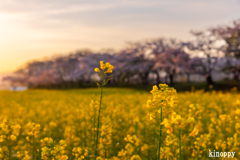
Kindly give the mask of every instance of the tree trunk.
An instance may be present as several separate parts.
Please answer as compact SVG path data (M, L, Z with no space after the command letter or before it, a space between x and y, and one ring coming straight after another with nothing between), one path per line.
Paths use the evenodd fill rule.
M168 83L168 75L166 75L165 78L165 83Z
M173 83L174 74L169 74L170 84L171 86Z
M148 83L148 78L149 72L145 72L141 78L142 78L142 81L143 85L147 85Z
M239 81L239 78L240 72L235 72L234 75L234 80Z
M173 68L171 72L170 70L169 77L170 81L170 85L172 85L173 84L174 76L176 72L175 68L174 70Z
M71 80L70 83L70 88L74 88L74 81Z
M126 74L122 74L119 79L118 84L121 84L119 85L124 84L124 79L127 77Z
M157 84L160 84L160 76L158 72L158 71L155 72L157 76Z
M82 80L79 80L78 83L78 87L81 88L82 86Z
M187 73L187 82L190 83L190 73Z
M207 75L206 80L208 85L212 85L213 83L212 77L209 73L209 75Z

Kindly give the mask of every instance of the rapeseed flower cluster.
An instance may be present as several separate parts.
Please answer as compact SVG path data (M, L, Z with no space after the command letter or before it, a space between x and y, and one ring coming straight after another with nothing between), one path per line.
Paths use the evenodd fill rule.
M112 69L114 68L113 65L112 65L108 62L107 61L105 65L103 61L100 61L100 65L100 69L98 68L95 68L95 72L100 72L98 73L102 72L100 70L101 69L105 74L106 73L112 73Z
M154 121L157 125L159 128L159 130L155 129L159 136L158 140L158 144L157 159L159 160L166 156L167 153L166 150L170 150L170 148L166 146L165 148L163 145L164 143L168 143L170 139L176 139L177 136L178 138L178 147L179 159L182 159L181 155L182 141L182 140L186 139L186 135L182 135L182 131L187 127L192 124L195 123L195 119L191 116L188 116L188 118L184 118L180 115L175 112L173 108L177 108L178 103L178 99L176 90L172 88L165 84L159 84L159 88L155 85L150 93L152 93L153 97L152 100L148 100L146 106L155 114L150 113L150 121L154 120ZM194 136L198 134L198 130L196 125L193 130L189 135L190 136ZM170 134L173 138L169 137L161 133L166 129L166 133ZM168 142L164 142L164 138L168 138ZM164 129L161 127L164 126Z
M42 152L41 153L41 159L48 160L48 159L55 160L67 160L69 156L65 155L65 151L64 150L67 145L65 141L64 140L60 140L59 143L54 142L50 141L50 144L48 140L47 144L43 147L41 148ZM47 141L45 138L43 141Z
M72 151L72 155L76 158L73 159L78 160L84 160L86 156L87 158L88 155L88 149L86 148L84 149L80 147L74 147Z

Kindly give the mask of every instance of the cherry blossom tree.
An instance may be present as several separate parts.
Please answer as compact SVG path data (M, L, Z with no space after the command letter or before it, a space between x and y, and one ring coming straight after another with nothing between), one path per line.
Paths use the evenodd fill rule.
M159 69L164 70L168 74L170 82L170 84L173 84L174 77L176 73L184 73L187 68L188 68L188 64L190 60L189 55L180 48L171 48L173 49L169 49L158 55L155 58L156 63L155 64L153 68L154 70Z
M144 42L130 43L130 47L125 50L120 54L124 57L128 56L128 58L129 62L127 62L131 67L133 69L139 70L138 74L145 83L147 79L149 74L152 73L156 74L157 79L157 83L160 83L160 71L165 70L163 71L167 72L170 76L172 80L174 70L176 66L176 65L180 65L180 63L170 63L166 64L166 62L162 61L162 58L167 56L170 51L177 50L182 50L184 45L181 41L175 39L159 38L157 39L149 40ZM138 63L134 63L135 61L140 62ZM180 62L180 59L177 60ZM168 69L168 68L172 68L173 69ZM180 66L178 69L181 68ZM119 57L119 55L116 56Z
M14 73L3 77L2 80L2 81L6 81L10 83L11 87L13 87L13 90L15 90L17 86L26 86L27 84L27 80L25 76L21 74L17 73Z
M135 48L130 48L117 53L115 54L117 62L116 67L116 73L114 73L114 77L115 75L118 79L120 83L122 83L126 80L128 82L132 79L136 78L136 77L141 80L141 83L146 84L148 83L148 76L151 70L152 65L153 65L144 55L144 53L142 49L137 47L133 47Z
M227 73L233 74L233 76L234 80L239 81L240 75L240 59L238 59L234 57L222 57L219 61L218 68L223 71Z
M209 29L205 31L191 31L192 35L195 36L195 40L190 43L187 45L189 50L193 51L192 54L197 54L198 57L201 57L202 62L201 63L202 71L206 78L206 80L208 84L212 84L213 82L212 77L212 73L216 66L218 62L218 58L223 55L223 49L225 46L221 43L221 39L213 34L212 33Z
M217 36L218 36L224 40L226 44L226 47L225 52L227 56L233 56L238 59L240 58L240 19L233 21L233 23L229 25L224 25L217 27L211 29L212 33L216 34L214 35Z

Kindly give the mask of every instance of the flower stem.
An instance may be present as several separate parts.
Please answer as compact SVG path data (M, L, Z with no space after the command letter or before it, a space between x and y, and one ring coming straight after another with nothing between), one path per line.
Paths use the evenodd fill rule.
M160 120L160 125L159 138L158 151L158 155L157 160L160 160L160 155L161 143L162 129L162 124L161 126L162 120L162 108L161 106Z
M34 160L35 159L35 155L34 150L35 152L35 147L34 134L32 138L33 140L33 146L32 159Z
M95 156L95 160L97 159L98 152L97 148L98 150L97 146L98 148L98 136L99 138L98 134L99 135L100 121L101 107L102 101L103 91L104 79L104 75L103 73L102 78L101 90L100 101L98 115L98 119L97 132L96 141Z
M12 153L11 148L10 143L8 147L9 152L8 159L11 160L11 151Z
M179 138L178 136L179 140L179 160L181 160L181 129L179 127Z

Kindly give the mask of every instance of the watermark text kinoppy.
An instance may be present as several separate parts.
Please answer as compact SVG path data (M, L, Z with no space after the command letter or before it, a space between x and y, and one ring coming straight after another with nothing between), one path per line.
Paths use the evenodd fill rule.
M229 158L233 158L235 154L235 152L215 152L215 150L213 151L209 150L209 157L218 157Z

